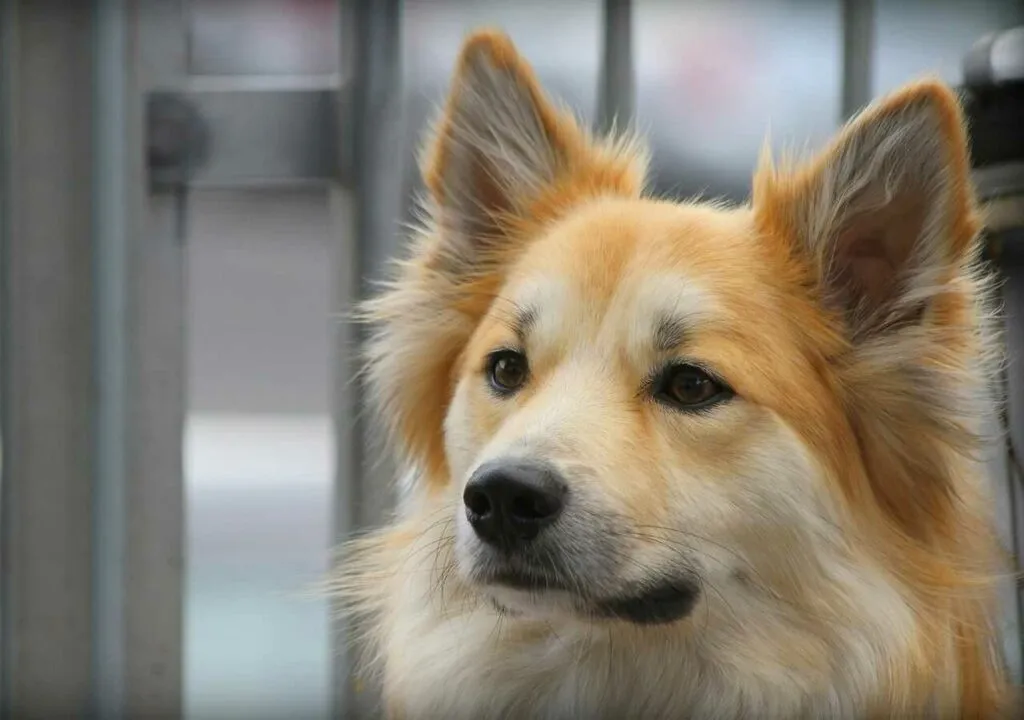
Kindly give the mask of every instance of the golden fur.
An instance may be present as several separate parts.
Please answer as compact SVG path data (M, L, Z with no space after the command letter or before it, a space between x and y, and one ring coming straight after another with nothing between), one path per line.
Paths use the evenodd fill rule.
M813 161L776 166L767 155L756 172L752 200L741 206L670 202L644 194L645 154L632 138L596 140L545 98L534 75L503 34L487 31L466 40L447 102L423 158L425 224L392 285L365 308L375 326L367 369L377 406L411 478L401 512L390 525L346 546L336 584L357 622L369 673L379 681L387 714L394 718L566 717L711 718L1011 717L1013 696L1002 670L995 627L994 582L1005 569L989 516L983 464L976 458L988 399L989 334L963 123L956 97L937 80L913 83L860 114ZM589 616L576 599L490 586L473 581L474 537L465 520L461 493L468 477L482 462L511 455L541 457L558 467L615 552L574 549L611 592L625 592L680 569L699 578L702 592L692 616L653 626ZM667 313L685 329L667 355L698 360L728 382L736 398L704 414L679 413L640 395L645 375L666 354L651 348L648 326ZM514 341L513 313L530 310L529 383L513 398L496 399L481 376L487 354Z

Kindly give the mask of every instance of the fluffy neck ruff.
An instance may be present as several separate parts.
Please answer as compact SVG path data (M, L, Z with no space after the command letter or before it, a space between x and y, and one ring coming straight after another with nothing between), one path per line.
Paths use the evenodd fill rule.
M496 716L559 718L683 717L850 718L875 717L1007 717L1010 706L998 667L987 591L917 592L864 557L831 558L830 581L794 599L756 593L727 598L712 594L689 619L671 625L650 627L554 614L511 615L459 578L453 551L453 507L443 492L420 500L396 523L350 544L336 588L355 621L365 675L380 690L389 716L470 718Z

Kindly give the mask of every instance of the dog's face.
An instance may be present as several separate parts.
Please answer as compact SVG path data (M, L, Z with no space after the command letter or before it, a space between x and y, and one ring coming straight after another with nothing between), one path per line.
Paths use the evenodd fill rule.
M410 458L423 470L422 505L439 508L453 525L457 573L473 591L512 612L653 624L681 620L705 603L747 618L744 607L789 603L841 586L846 576L890 572L884 553L916 543L934 542L957 523L948 488L933 480L956 433L946 426L975 390L955 353L975 343L974 305L967 287L976 228L968 186L965 143L955 98L938 83L915 84L848 125L825 152L802 167L777 170L763 161L749 205L733 207L652 199L643 195L644 156L629 144L596 142L545 100L530 71L503 36L483 33L467 43L424 166L431 222L395 290L372 306L381 327L373 345L371 371L381 408Z
M830 392L807 359L772 277L772 259L759 247L751 213L636 199L597 199L547 227L508 269L507 278L465 349L445 427L447 457L457 493L457 542L459 570L508 610L568 609L590 615L616 616L643 623L675 620L692 611L703 592L734 593L751 574L799 574L816 544L833 540L827 488L812 451L786 418L786 411Z

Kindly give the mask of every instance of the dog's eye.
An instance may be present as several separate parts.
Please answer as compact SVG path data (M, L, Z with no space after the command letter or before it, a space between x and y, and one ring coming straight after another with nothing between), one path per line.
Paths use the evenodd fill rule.
M525 383L528 376L528 368L526 357L521 353L510 350L503 350L492 354L489 359L487 369L488 376L492 388L500 394L506 395L516 391Z
M681 364L669 367L663 373L657 387L656 398L684 410L694 410L706 408L732 397L732 390L700 368L692 365Z

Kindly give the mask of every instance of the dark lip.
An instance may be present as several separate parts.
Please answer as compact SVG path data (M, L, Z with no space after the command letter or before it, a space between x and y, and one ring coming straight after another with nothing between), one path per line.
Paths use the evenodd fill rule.
M700 584L693 578L670 578L649 585L636 594L604 599L577 597L579 610L598 618L620 620L639 625L658 625L671 623L683 619L692 613L700 597ZM530 592L565 592L574 595L565 584L536 572L517 570L501 569L477 578L483 584Z
M626 621L640 625L657 625L671 623L682 619L690 615L695 607L700 595L700 585L693 580L677 578L660 582L645 589L636 595L599 601L595 608L598 614L606 618Z

